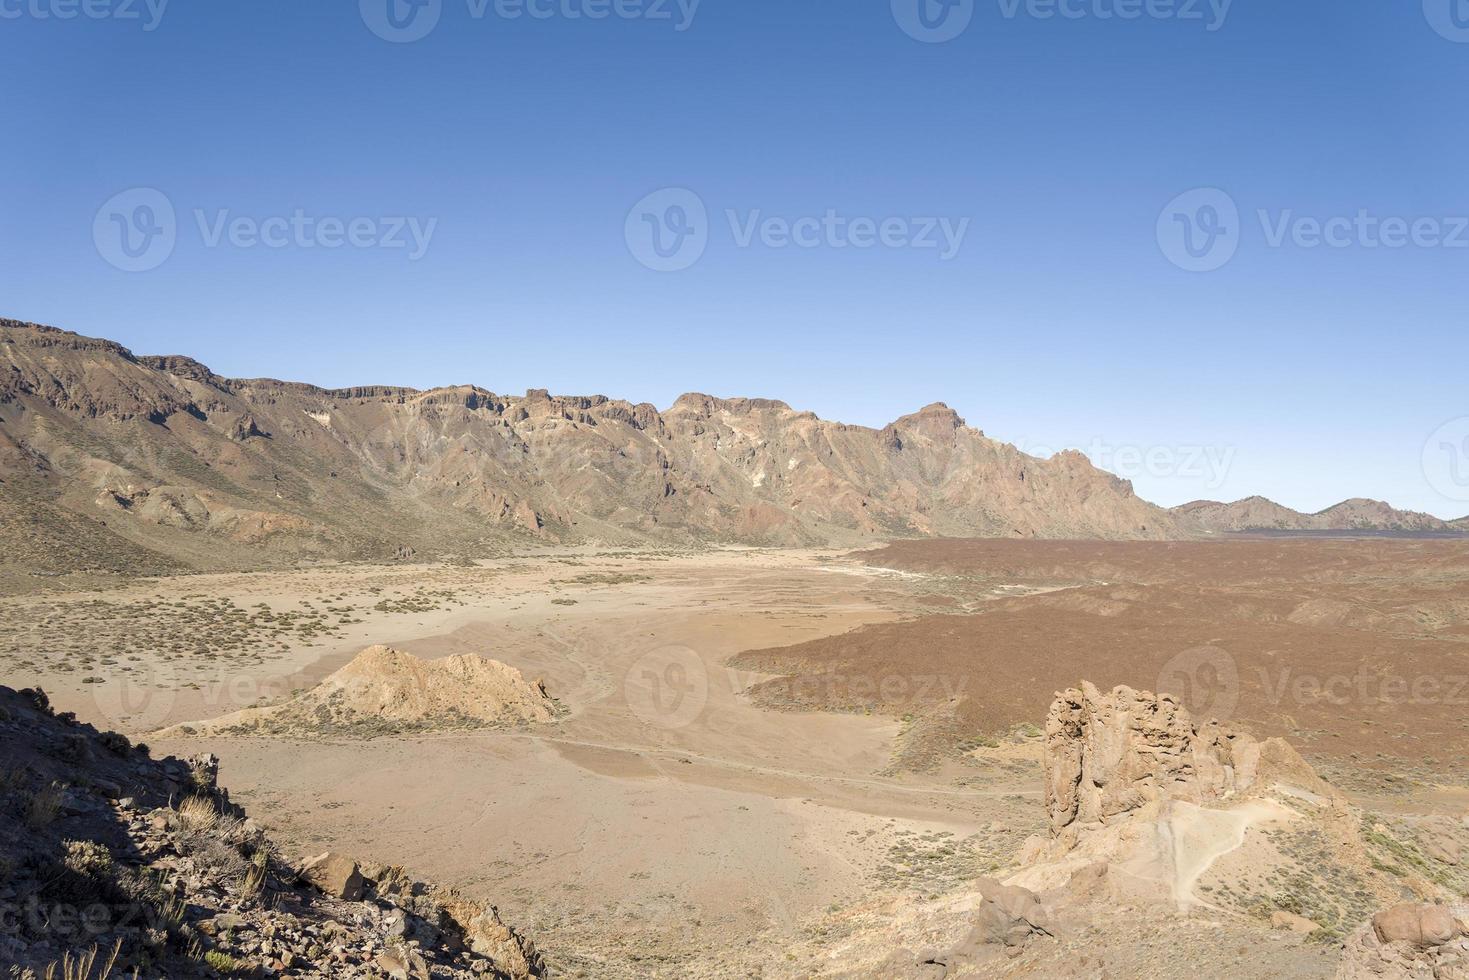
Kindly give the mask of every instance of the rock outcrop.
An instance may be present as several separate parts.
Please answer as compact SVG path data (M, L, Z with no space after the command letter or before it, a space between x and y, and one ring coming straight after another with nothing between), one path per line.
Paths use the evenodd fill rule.
M1347 846L1357 839L1361 820L1288 744L1278 738L1263 741L1212 720L1198 722L1174 697L1120 687L1105 693L1085 682L1078 688L1058 694L1048 716L1042 758L1049 834L1030 837L1020 853L1021 870L1007 881L1042 893L1065 886L1073 892L1082 878L1090 882L1091 898L1189 909L1212 903L1195 888L1219 858L1235 850L1257 830L1290 827L1302 817L1286 800L1293 800L1312 810L1323 831ZM1088 867L1117 872L1085 878Z
M243 710L209 721L176 726L160 734L169 737L215 734L293 735L311 732L366 737L430 730L501 727L548 723L562 712L540 681L530 682L515 668L474 654L427 660L378 644L362 651L357 657L316 686L281 704Z
M1260 745L1249 735L1228 730L1213 720L1198 724L1174 698L1120 687L1105 695L1089 682L1058 696L1047 717L1044 761L1046 805L1053 834L1059 835L1077 827L1106 824L1109 820L1164 798L1181 799L1198 804L1216 801L1252 784L1260 761Z

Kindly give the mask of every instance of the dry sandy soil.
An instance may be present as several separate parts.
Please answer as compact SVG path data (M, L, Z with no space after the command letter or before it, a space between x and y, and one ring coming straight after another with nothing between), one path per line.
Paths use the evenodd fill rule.
M328 566L295 572L154 578L103 591L0 597L0 671L10 686L43 685L59 708L106 727L142 733L277 700L319 681L375 642L430 658L478 652L541 680L566 714L544 726L365 739L228 737L149 739L160 753L217 752L222 782L280 838L308 854L329 845L364 860L391 861L496 901L505 917L536 938L561 977L856 977L831 957L875 902L942 906L978 875L1010 867L1024 839L1044 828L1037 731L1053 693L1078 681L1169 688L1263 734L1285 734L1334 782L1386 819L1463 815L1469 796L1469 690L1454 687L1469 670L1469 547L1453 542L1259 540L1176 544L915 541L864 553L734 550L687 553L556 551L464 566ZM1335 949L1221 913L1179 922L1121 908L1065 960L1035 961L1033 976L1330 976ZM1302 677L1331 685L1326 699ZM1407 693L1382 684L1405 677Z

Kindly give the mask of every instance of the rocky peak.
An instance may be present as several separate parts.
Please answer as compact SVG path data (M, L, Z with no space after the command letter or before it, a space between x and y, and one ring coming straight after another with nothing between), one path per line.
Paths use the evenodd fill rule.
M146 355L135 358L139 364L183 378L206 383L211 382L215 377L212 371L206 366L194 359L183 355Z
M691 414L710 419L717 413L726 412L736 415L747 415L761 411L792 412L791 407L783 401L761 398L720 398L701 393L686 393L677 398L669 413Z
M954 410L942 402L935 402L914 413L900 417L892 423L893 427L908 429L918 429L927 435L935 436L965 427L965 420Z

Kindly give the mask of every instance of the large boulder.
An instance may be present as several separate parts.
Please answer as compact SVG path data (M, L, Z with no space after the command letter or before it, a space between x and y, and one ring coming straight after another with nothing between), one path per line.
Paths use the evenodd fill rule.
M1469 941L1464 938L1469 921L1469 907L1404 903L1382 911L1360 927L1347 939L1335 980L1418 980L1463 980L1469 976Z
M1055 935L1054 917L1037 894L1025 888L982 878L978 884L982 899L974 929L970 936L970 943L999 944L1009 947L1022 946L1035 935Z
M299 868L302 878L330 897L350 901L360 901L363 895L364 880L355 861L334 852L329 852L303 861Z
M1451 941L1460 935L1460 927L1452 911L1444 906L1403 903L1378 913L1373 917L1372 926L1379 940L1385 943L1406 942L1421 947L1438 946Z

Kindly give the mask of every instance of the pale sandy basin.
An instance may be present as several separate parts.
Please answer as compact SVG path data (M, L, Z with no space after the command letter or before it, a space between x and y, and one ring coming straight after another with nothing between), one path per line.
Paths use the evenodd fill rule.
M207 665L133 662L129 675L89 686L72 672L20 671L13 684L43 683L59 707L102 725L137 731L216 716L314 683L371 643L386 643L428 658L471 652L499 659L544 682L569 713L560 722L531 729L353 741L230 738L151 740L156 753L214 752L222 758L222 782L285 846L303 854L333 848L367 860L406 865L422 876L489 898L540 942L564 976L781 976L784 944L824 911L892 886L891 849L916 837L962 841L1021 805L1036 808L1036 786L969 791L937 777L887 775L902 723L889 717L762 711L740 695L762 676L728 668L724 662L743 650L801 642L912 614L904 578L829 572L856 564L819 553L729 551L687 556L525 558L479 568L331 568L277 575L200 576L146 583L113 597L229 596L237 607L290 608L304 597L359 621L253 664L247 654ZM427 592L454 594L432 610L380 611L374 606ZM42 599L8 600L13 614ZM55 622L74 622L76 614L49 612Z

